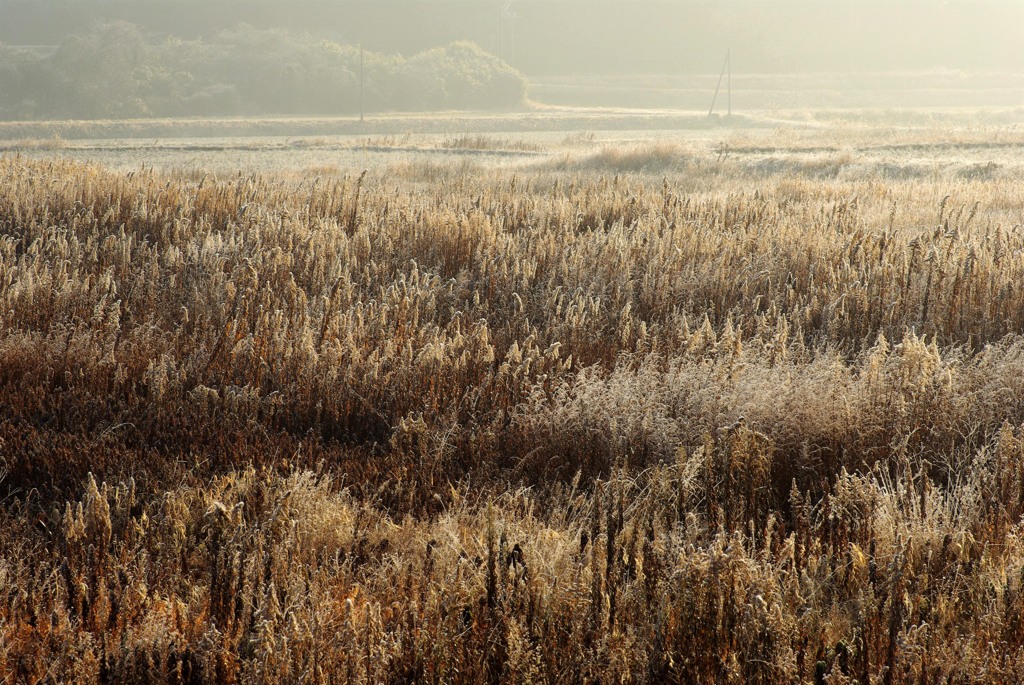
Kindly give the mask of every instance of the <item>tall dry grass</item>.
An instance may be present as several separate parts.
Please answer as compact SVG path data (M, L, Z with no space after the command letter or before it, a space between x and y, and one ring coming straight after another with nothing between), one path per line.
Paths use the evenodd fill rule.
M413 177L181 177L143 171L122 177L93 166L10 157L0 161L0 517L0 675L15 682L538 682L1015 682L1021 668L1020 600L1024 367L1020 182L1010 178L881 182L780 175L751 190L724 175L714 192L687 193L682 180L599 175L601 165L567 180L553 173L440 173L429 187ZM634 151L613 159L645 168ZM717 172L683 165L681 174Z

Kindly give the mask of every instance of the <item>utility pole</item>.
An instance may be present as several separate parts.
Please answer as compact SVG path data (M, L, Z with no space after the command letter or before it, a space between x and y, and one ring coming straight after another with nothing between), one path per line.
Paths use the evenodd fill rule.
M717 83L715 92L708 115L709 119L713 114L715 105L723 81L728 75L727 84L727 108L728 114L731 118L731 48L727 50L727 55Z
M513 0L507 0L500 5L498 26L499 30L499 57L504 63L505 59L505 21L508 20L514 21L517 17L516 13L509 11ZM514 23L513 25L513 39L511 42L511 48L514 55Z

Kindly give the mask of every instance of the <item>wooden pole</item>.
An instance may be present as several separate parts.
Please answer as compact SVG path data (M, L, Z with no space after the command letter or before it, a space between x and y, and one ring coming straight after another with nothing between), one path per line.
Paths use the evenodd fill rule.
M723 79L725 77L726 71L729 66L729 58L727 53L726 63L725 61L717 83L715 92L708 115L709 119L713 114L714 108L716 103L718 94L719 94ZM731 101L730 103L730 112L731 110Z

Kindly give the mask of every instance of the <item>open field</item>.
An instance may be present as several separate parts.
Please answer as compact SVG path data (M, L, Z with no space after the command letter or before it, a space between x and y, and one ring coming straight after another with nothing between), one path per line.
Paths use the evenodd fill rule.
M582 133L497 127L468 134L412 130L134 139L14 133L0 162L0 682L343 682L1016 683L1024 670L1024 130L973 115L970 127L937 124L909 126L808 117L797 127L762 117L751 127L636 128Z
M203 119L0 123L0 153L43 159L59 158L94 163L125 173L147 168L164 173L230 175L258 171L337 176L361 170L413 179L421 172L428 182L438 174L489 174L497 171L533 175L641 173L651 177L673 175L677 181L707 189L726 179L759 181L784 175L842 180L894 180L1020 177L1024 164L1024 109L757 111L729 118L674 110L635 110L544 107L516 114L456 113L437 118L418 115L373 116L363 123L351 118L259 119Z
M792 63L789 69L770 74L742 73L737 68L731 76L732 104L736 111L831 110L861 108L929 109L958 107L1019 107L1024 100L1024 76L1018 71L976 71L942 70L906 71L850 70L839 72L804 72ZM549 104L684 108L708 111L719 77L718 72L711 74L646 75L539 77L531 80L530 93L532 98ZM725 110L727 84L723 83L718 105Z

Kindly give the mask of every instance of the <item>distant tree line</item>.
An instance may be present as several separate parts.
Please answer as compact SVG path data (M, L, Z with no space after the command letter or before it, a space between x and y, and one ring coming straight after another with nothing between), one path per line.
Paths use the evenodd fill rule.
M341 44L363 44L370 51L408 56L458 40L471 40L532 78L651 74L718 74L727 49L732 49L735 74L874 71L961 70L1020 71L1024 66L1020 27L1024 25L1024 2L1013 0L635 0L515 0L508 6L501 0L0 0L0 43L53 47L96 20L130 22L156 34L208 40L243 21L258 28L301 31Z
M150 116L309 115L349 114L360 111L360 48L312 38L302 33L276 29L262 30L243 24L206 39L187 40L171 37L155 42L133 23L118 22L95 25L92 29L72 35L50 54L0 46L0 117L8 119L145 117ZM461 41L406 57L369 52L363 54L363 100L367 111L392 111L514 108L524 101L527 83L518 72L472 43Z

